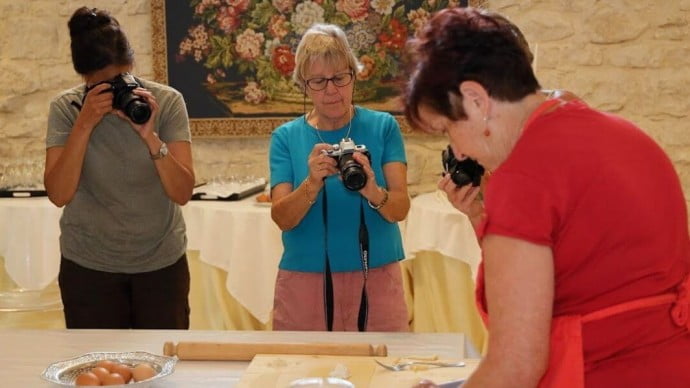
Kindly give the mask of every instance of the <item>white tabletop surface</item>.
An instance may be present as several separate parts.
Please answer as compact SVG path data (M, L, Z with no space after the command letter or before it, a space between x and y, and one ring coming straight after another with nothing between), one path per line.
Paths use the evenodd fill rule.
M182 208L187 227L188 249L200 251L200 260L229 272L226 286L231 295L241 303L251 314L264 323L269 321L273 304L274 284L282 251L281 232L270 217L270 207L257 203L252 196L241 201L191 201ZM5 269L12 279L21 287L28 290L42 289L56 279L59 268L59 218L63 210L52 205L46 197L33 198L0 198L0 255L5 258ZM480 250L468 219L449 204L445 198L434 192L421 195L413 199L407 220L400 224L407 259L412 258L416 252L428 250L467 262L475 274L480 258Z
M0 387L25 387L38 388L55 386L39 378L42 372L51 363L76 357L91 352L119 352L142 351L161 355L164 342L196 341L250 343L350 342L387 345L389 356L437 356L441 358L456 359L465 357L462 352L464 340L463 334L395 333L358 333L292 332L206 331L140 330L0 330L0 343L2 347L0 354ZM242 374L249 362L203 361L178 361L174 373L151 387L160 388L197 388L234 387L239 381Z

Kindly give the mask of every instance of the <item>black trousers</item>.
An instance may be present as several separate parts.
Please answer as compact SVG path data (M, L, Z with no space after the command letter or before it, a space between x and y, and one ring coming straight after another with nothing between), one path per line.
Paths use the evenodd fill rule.
M62 256L58 280L63 304L66 327L70 329L188 329L190 309L188 299L190 288L190 274L186 256L184 253L175 264L155 271L134 274L114 273L91 270L77 264Z

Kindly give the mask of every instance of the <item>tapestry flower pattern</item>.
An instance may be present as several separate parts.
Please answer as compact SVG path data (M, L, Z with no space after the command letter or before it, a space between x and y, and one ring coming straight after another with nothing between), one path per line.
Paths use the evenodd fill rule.
M342 27L355 54L364 68L357 74L358 90L372 91L359 97L364 100L384 97L381 93L397 93L380 85L394 85L399 78L399 66L407 39L418 33L432 13L443 8L457 6L459 2L452 0L427 0L405 1L383 0L192 0L189 5L193 13L193 23L180 43L176 61L192 60L202 65L206 72L206 86L220 89L220 85L231 84L242 93L245 102L259 104L291 94L299 93L291 79L295 64L295 52L301 36L313 23L332 23Z

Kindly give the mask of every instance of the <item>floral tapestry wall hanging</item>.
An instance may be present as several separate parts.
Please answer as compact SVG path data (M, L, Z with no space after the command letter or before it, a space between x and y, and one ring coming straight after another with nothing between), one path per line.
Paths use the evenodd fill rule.
M314 23L332 23L342 27L355 54L364 67L357 75L354 102L371 108L390 112L397 116L405 130L407 126L399 115L400 111L401 62L406 41L417 33L432 13L443 8L469 5L467 0L428 0L404 1L382 0L171 0L152 0L154 78L179 90L185 95L194 136L243 136L266 135L283 122L304 113L309 104L291 79L295 63L294 54L302 34ZM470 2L469 6L485 5L483 1Z

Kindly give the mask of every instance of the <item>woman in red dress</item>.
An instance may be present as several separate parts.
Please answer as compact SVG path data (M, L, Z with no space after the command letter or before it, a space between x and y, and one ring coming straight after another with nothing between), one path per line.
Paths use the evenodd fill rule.
M690 311L690 246L685 199L673 165L659 146L637 126L619 117L593 109L579 99L566 100L542 94L516 28L492 14L469 8L442 10L433 17L413 45L415 63L406 94L406 116L415 127L434 133L447 134L457 159L474 158L492 174L479 197L480 188L470 184L458 187L449 174L438 183L454 206L472 218L484 255L477 281L477 299L489 331L488 352L464 387L690 387Z

